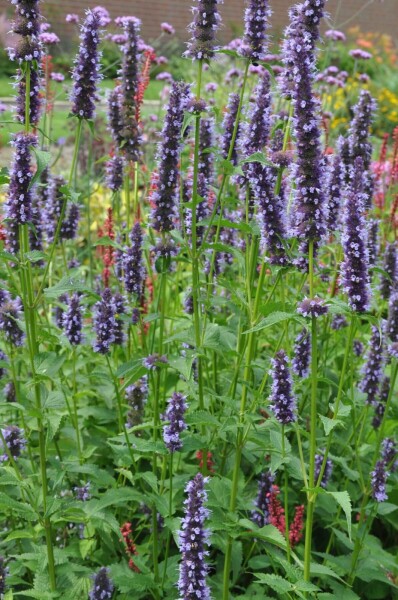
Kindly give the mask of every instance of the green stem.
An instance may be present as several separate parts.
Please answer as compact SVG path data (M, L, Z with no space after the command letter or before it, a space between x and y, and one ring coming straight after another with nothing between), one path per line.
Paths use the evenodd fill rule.
M77 400L76 396L77 394L76 369L76 349L74 346L72 353L72 360L73 392L72 396L73 400L74 420L74 423L76 435L77 447L80 466L83 462L81 440L80 435L78 415Z
M125 193L126 211L126 221L127 231L130 231L130 218L131 206L130 183L130 164L128 161L124 178L124 189Z
M170 452L170 471L169 504L169 517L171 520L173 513L172 501L173 497L173 452ZM170 548L171 536L171 530L168 531L167 539L165 556L163 573L162 582L162 588L163 590L167 572L167 568L169 552Z
M291 559L291 551L289 539L289 530L288 507L288 496L289 492L288 481L288 475L285 460L286 456L285 449L285 427L286 426L282 425L282 458L284 462L284 500L285 522L285 533L286 541L287 559L289 563Z
M318 368L317 345L317 321L316 317L312 317L311 328L311 395L310 418L310 449L309 472L309 478L307 494L307 513L305 531L304 570L304 579L309 582L310 578L311 550L312 538L313 518L316 498L315 485L315 458L317 446L316 430L317 420L317 386ZM314 242L310 239L309 248L309 273L310 297L314 298Z

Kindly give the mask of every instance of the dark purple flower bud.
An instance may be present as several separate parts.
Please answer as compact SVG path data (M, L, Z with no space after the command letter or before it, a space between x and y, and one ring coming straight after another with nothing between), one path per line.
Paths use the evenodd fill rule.
M238 53L254 62L265 59L268 43L267 29L269 28L269 20L271 13L268 0L249 0L249 4L246 8L244 17L245 25L245 30L242 44Z
M154 353L144 358L142 361L143 366L149 370L156 370L158 367L158 363L164 364L168 364L168 360L166 356L162 354L162 356L157 353Z
M252 163L247 171L250 181L250 186L254 201L257 206L257 214L261 235L261 241L263 249L267 251L270 264L285 265L289 263L284 242L286 238L286 228L285 207L280 196L275 196L274 191L275 178L272 169L259 163Z
M371 219L368 223L368 248L369 266L371 267L375 265L377 261L379 253L379 221L376 219Z
M41 73L38 66L38 69L31 69L30 74L30 97L29 120L31 124L37 126L40 120L42 103L42 98L40 94L41 88ZM18 122L25 124L26 87L26 76L18 69L17 78L16 117Z
M140 28L140 23L139 19L133 18L123 20L122 24L125 32L126 40L122 47L123 55L123 60L121 74L121 115L122 127L120 134L123 140L123 150L126 154L126 159L137 162L140 157L140 148L141 138L137 116L137 103L136 99L139 80L139 57L138 40Z
M204 527L205 520L209 515L209 511L204 506L207 499L205 488L208 478L204 478L200 472L187 485L185 489L188 496L184 503L184 509L185 515L181 522L181 529L179 533L179 544L181 555L180 571L178 583L178 587L181 597L187 600L210 600L210 590L206 582L206 576L209 570L205 560L208 551L204 549L208 544L208 532Z
M113 193L121 189L123 185L124 159L120 156L116 155L106 162L105 168L106 172L106 185Z
M339 227L339 216L342 200L343 176L343 171L342 160L339 154L336 154L329 168L329 173L327 191L327 227L330 232L336 231Z
M13 32L24 37L35 36L40 33L40 19L39 0L11 0L11 2L15 7L15 13L16 19L12 27Z
M392 342L398 342L398 291L393 291L390 296L389 305L388 318L386 326L386 332L388 336Z
M0 352L0 361L8 362L7 356L1 349ZM4 376L7 370L8 369L4 366L0 366L0 378L1 380Z
M75 238L77 234L79 222L80 214L80 209L78 205L72 202L69 207L67 215L62 224L60 234L60 238L64 240L71 240Z
M137 299L141 299L143 292L143 288L146 272L143 260L143 252L142 247L143 237L140 223L136 222L132 229L130 235L131 246L124 251L123 262L124 284L127 292L135 295Z
M331 329L335 330L339 330L348 326L348 324L346 318L341 314L335 314L332 319L331 324Z
M8 575L8 569L5 565L5 561L4 557L0 557L0 597L1 597L5 594L6 586L6 579Z
M59 218L60 218L64 196L61 190L66 184L65 179L61 176L57 176L53 178L49 175L46 177L47 181L43 181L42 201L43 211L43 218L46 235L48 242L52 243ZM48 185L48 190L44 189L46 185Z
M326 488L331 476L333 469L333 462L329 457L326 461L325 469L323 475L320 485L322 488ZM320 473L323 462L324 456L321 454L315 454L315 472L314 479L317 483Z
M288 358L284 350L279 350L272 362L272 368L270 372L272 379L272 385L270 399L270 407L279 423L283 424L287 424L296 420L295 412L296 402L292 389L293 385L288 364Z
M102 567L94 577L93 575L93 586L89 594L89 600L110 600L113 594L114 586L109 576L108 568Z
M398 342L394 342L388 346L387 351L389 357L394 358L398 360Z
M158 148L158 177L157 184L152 197L154 207L151 213L152 226L156 231L166 232L174 229L174 222L178 216L177 212L179 171L179 157L181 145L181 132L185 107L188 91L188 87L184 84L174 82L172 86L161 136L162 141Z
M5 224L6 238L6 245L8 252L13 253L11 254L17 255L20 247L19 242L19 226L15 219L5 220L4 226Z
M67 310L63 313L62 322L65 335L70 343L75 346L81 344L82 338L82 308L80 302L79 294L75 293L69 298Z
M353 351L355 355L359 357L362 356L364 350L364 346L362 342L359 340L354 340L353 343Z
M18 427L10 425L2 429L2 434L9 453L15 461L18 457L19 458L26 446L26 439L22 436L24 436L24 431ZM0 462L4 462L8 460L8 455L4 447L3 441L0 441L0 451L4 451L4 454L0 455Z
M344 259L341 265L342 287L347 294L349 304L355 312L364 312L369 309L371 293L369 282L367 238L367 229L363 212L364 208L362 192L363 188L362 183L363 163L361 158L357 158L354 165L354 175L351 188L348 193L344 210L342 242L344 253Z
M391 292L397 281L398 271L398 265L397 248L396 243L391 243L386 246L383 262L383 268L387 275L382 275L380 283L380 292L382 297L387 301L390 296Z
M397 466L398 449L396 443L393 439L389 438L385 438L382 443L382 448L381 457L385 464L390 468L392 472L396 470Z
M124 325L124 321L119 316L125 314L125 299L119 292L114 295L113 301L115 309L115 318L114 341L114 345L123 345L125 341Z
M74 490L76 499L80 501L85 502L91 499L91 494L90 489L91 485L89 481L88 483L81 487L75 487Z
M123 141L122 131L123 129L123 122L121 113L122 97L121 90L120 86L116 86L109 94L108 99L108 123L109 127L112 137L113 141L118 149L120 149L122 145Z
M37 137L31 133L22 132L16 134L12 142L15 149L13 163L10 175L10 181L6 205L6 214L9 219L15 220L15 224L24 224L32 219L32 189L29 189L32 177L31 166L31 147L37 146Z
M13 300L5 301L0 307L0 329L4 334L6 341L14 346L23 346L25 335L18 323L22 316L23 307L19 296Z
M172 270L171 259L178 254L178 248L173 240L161 240L157 245L152 248L154 255L154 259L155 263L161 259L160 263L161 263L159 270L161 271Z
M38 193L34 193L32 200L32 212L31 223L32 227L29 230L29 246L30 250L43 251L43 231L42 212L41 199ZM38 265L42 265L44 261L39 261L35 263Z
M222 125L222 130L223 132L221 142L221 153L223 158L227 159L231 150L231 143L233 138L233 134L237 117L240 100L239 94L231 93L228 100L227 109L225 113ZM239 136L239 131L240 125L239 125L231 155L231 161L235 166L237 163L237 140Z
M384 376L381 383L380 390L379 401L375 405L374 412L374 416L372 421L372 425L374 429L378 429L380 426L385 412L386 404L389 395L390 389L390 377Z
M101 54L98 49L100 38L100 29L103 25L103 20L100 14L96 11L87 10L84 22L81 27L79 52L75 60L72 76L74 83L71 99L72 103L72 113L80 119L93 119L95 115L95 105L98 100L97 85L101 79L100 70L100 58Z
M11 297L10 293L6 290L2 288L0 288L0 306L7 302L11 299Z
M317 318L324 315L328 312L328 308L324 300L318 297L311 298L306 298L298 304L297 312L305 317L313 317Z
M215 44L215 35L220 26L221 21L221 17L218 11L218 4L222 3L222 0L195 0L197 5L192 8L194 19L190 25L189 30L192 34L191 41L187 44L188 48L184 55L185 57L200 60L207 60L214 57L214 51L218 48Z
M376 462L375 469L371 473L372 496L377 502L381 502L386 501L388 497L386 493L386 489L385 485L389 474L386 469L386 464L382 459Z
M193 300L192 292L191 291L185 296L184 301L184 312L187 314L191 315L194 313Z
M261 528L268 524L269 524L269 505L270 495L275 478L269 470L261 473L258 483L258 491L255 503L256 509L251 512L251 520Z
M125 395L129 408L126 426L129 427L134 427L141 424L143 420L144 409L148 396L148 376L145 375L135 383L127 387L125 391Z
M209 151L210 148L214 147L215 143L214 134L214 118L205 118L200 120L199 158L198 165L198 170L199 174L202 174L210 186L213 182L214 176L214 153Z
M369 404L373 404L379 391L379 387L382 374L383 358L383 340L380 332L378 328L372 325L372 335L369 344L366 363L363 369L363 378L359 386L362 392L364 392L367 396L366 402Z
M74 269L80 267L80 263L78 259L76 258L72 258L72 259L68 261L68 269Z
M95 306L94 323L94 329L96 333L96 340L93 345L94 351L102 354L106 354L109 352L110 346L115 340L115 331L116 325L115 312L115 307L111 290L108 288L103 291L101 300L97 302Z
M133 325L137 325L140 321L140 309L136 307L135 306L132 310L132 314L131 321Z
M4 388L4 395L7 402L16 402L17 398L16 397L16 391L15 386L13 382L8 382Z
M169 421L169 424L164 426L163 431L163 437L165 445L171 453L181 450L182 446L182 442L179 435L187 428L184 417L187 407L185 400L186 399L184 395L175 391L168 401L168 405L163 419Z
M299 334L296 338L294 346L294 357L292 363L292 369L295 374L302 378L307 378L310 372L311 352L311 339L308 330L304 328Z
M61 306L55 306L54 314L55 322L58 328L63 329L63 322L64 308ZM63 304L67 304L68 302L68 298L67 294L63 294L58 298L58 302Z
M260 78L255 90L255 99L250 109L249 116L249 121L241 136L240 144L242 155L246 158L255 153L263 150L269 139L271 124L271 78L269 72L266 70Z

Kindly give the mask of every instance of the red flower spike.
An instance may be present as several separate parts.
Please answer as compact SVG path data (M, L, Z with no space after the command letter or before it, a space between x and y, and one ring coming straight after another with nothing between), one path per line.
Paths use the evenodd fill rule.
M141 116L140 109L143 102L145 90L146 90L148 86L150 81L149 74L151 64L156 58L156 54L151 50L146 50L144 53L144 64L140 76L139 80L137 93L136 98L136 115L137 121L140 125L141 120Z
M134 571L138 573L140 572L139 568L136 566L132 557L138 554L136 548L136 546L133 540L132 533L132 528L131 523L127 522L120 527L120 530L126 545L126 553L129 557L129 568Z
M214 474L214 462L212 459L212 454L209 450L207 453L207 471L210 473ZM196 457L199 461L199 469L203 469L203 452L199 449L196 453Z
M285 516L284 509L278 497L280 491L277 485L272 486L272 491L268 494L269 500L269 512L270 524L274 525L284 536L285 534Z
M304 512L304 505L300 505L295 507L295 515L290 527L289 532L289 541L291 548L294 548L300 541L302 539L304 522L303 524Z

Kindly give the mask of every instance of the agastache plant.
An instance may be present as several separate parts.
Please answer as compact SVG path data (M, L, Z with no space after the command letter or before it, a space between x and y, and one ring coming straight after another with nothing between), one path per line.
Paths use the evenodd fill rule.
M367 396L366 400L368 404L373 404L377 396L378 391L382 374L383 358L383 338L382 334L376 326L372 326L372 335L369 342L366 363L363 369L363 377L360 383L360 388Z
M275 478L270 471L265 471L261 473L258 483L258 491L255 503L256 508L251 513L251 518L253 522L257 524L259 528L263 527L269 523L269 509L270 495Z
M10 182L6 205L7 217L12 220L18 225L26 224L32 217L32 197L33 191L30 186L33 175L31 170L32 152L31 148L37 146L37 138L33 133L19 132L15 137L13 141L13 145L15 149L13 165L10 176Z
M95 304L94 328L96 335L96 339L93 345L94 351L103 354L107 354L110 350L110 345L115 341L115 330L116 326L115 313L116 312L111 290L107 288L102 292L101 300Z
M108 568L102 567L93 577L93 583L92 588L89 595L90 600L108 600L112 599L114 587L109 575Z
M387 244L384 254L383 263L383 270L387 273L382 275L380 283L380 292L383 299L387 300L390 296L392 290L396 283L398 276L398 262L397 245L395 242Z
M140 20L134 17L125 17L120 19L125 35L125 42L122 47L123 53L123 61L121 73L121 96L120 113L122 126L119 133L123 141L122 149L125 154L127 159L135 162L139 160L141 139L137 116L137 95L139 80L139 65L140 55L138 47L138 42L140 27Z
M63 325L66 337L73 346L79 345L82 340L82 308L79 295L75 292L70 298L68 302L68 309L63 314Z
M125 250L123 258L123 263L124 283L126 291L135 295L140 300L143 293L143 286L146 273L143 260L143 251L142 247L143 239L142 230L140 224L137 222L133 227L130 233L130 241L131 245Z
M290 371L288 358L284 350L279 350L272 362L272 368L270 372L272 380L272 388L270 398L270 407L274 414L278 422L284 425L296 421L296 400L293 391L293 385Z
M245 26L244 36L239 51L242 56L249 59L254 63L265 58L268 42L267 34L268 22L271 12L268 0L249 0L249 4L245 10L244 18Z
M179 435L187 428L184 417L187 408L186 399L184 395L178 392L174 392L170 399L169 398L167 409L164 416L165 420L169 421L169 424L164 426L163 431L163 436L164 442L169 451L173 453L181 449L182 447L182 442Z

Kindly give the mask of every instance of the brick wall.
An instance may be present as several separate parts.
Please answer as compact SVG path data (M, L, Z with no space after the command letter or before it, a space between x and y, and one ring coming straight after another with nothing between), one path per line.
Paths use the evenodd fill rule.
M133 14L141 19L143 23L143 33L146 39L150 40L158 36L160 22L166 21L174 25L181 39L188 39L186 28L191 19L190 7L193 0L104 0L100 3L107 7L113 17L123 14ZM398 0L375 0L361 12L360 11L366 0L329 0L328 9L334 26L343 29L353 25L359 25L364 30L384 32L395 35L398 21ZM42 0L42 11L53 25L53 29L60 37L65 38L73 34L73 28L65 23L64 17L67 12L75 12L82 15L83 8L96 6L101 0ZM224 4L220 7L223 18L223 27L219 37L223 40L227 40L237 36L242 31L242 17L245 4L245 0L224 0ZM295 0L270 0L274 12L272 20L274 29L279 30L286 24L288 8L293 4ZM0 0L0 15L5 12L12 16L13 11L9 0Z

